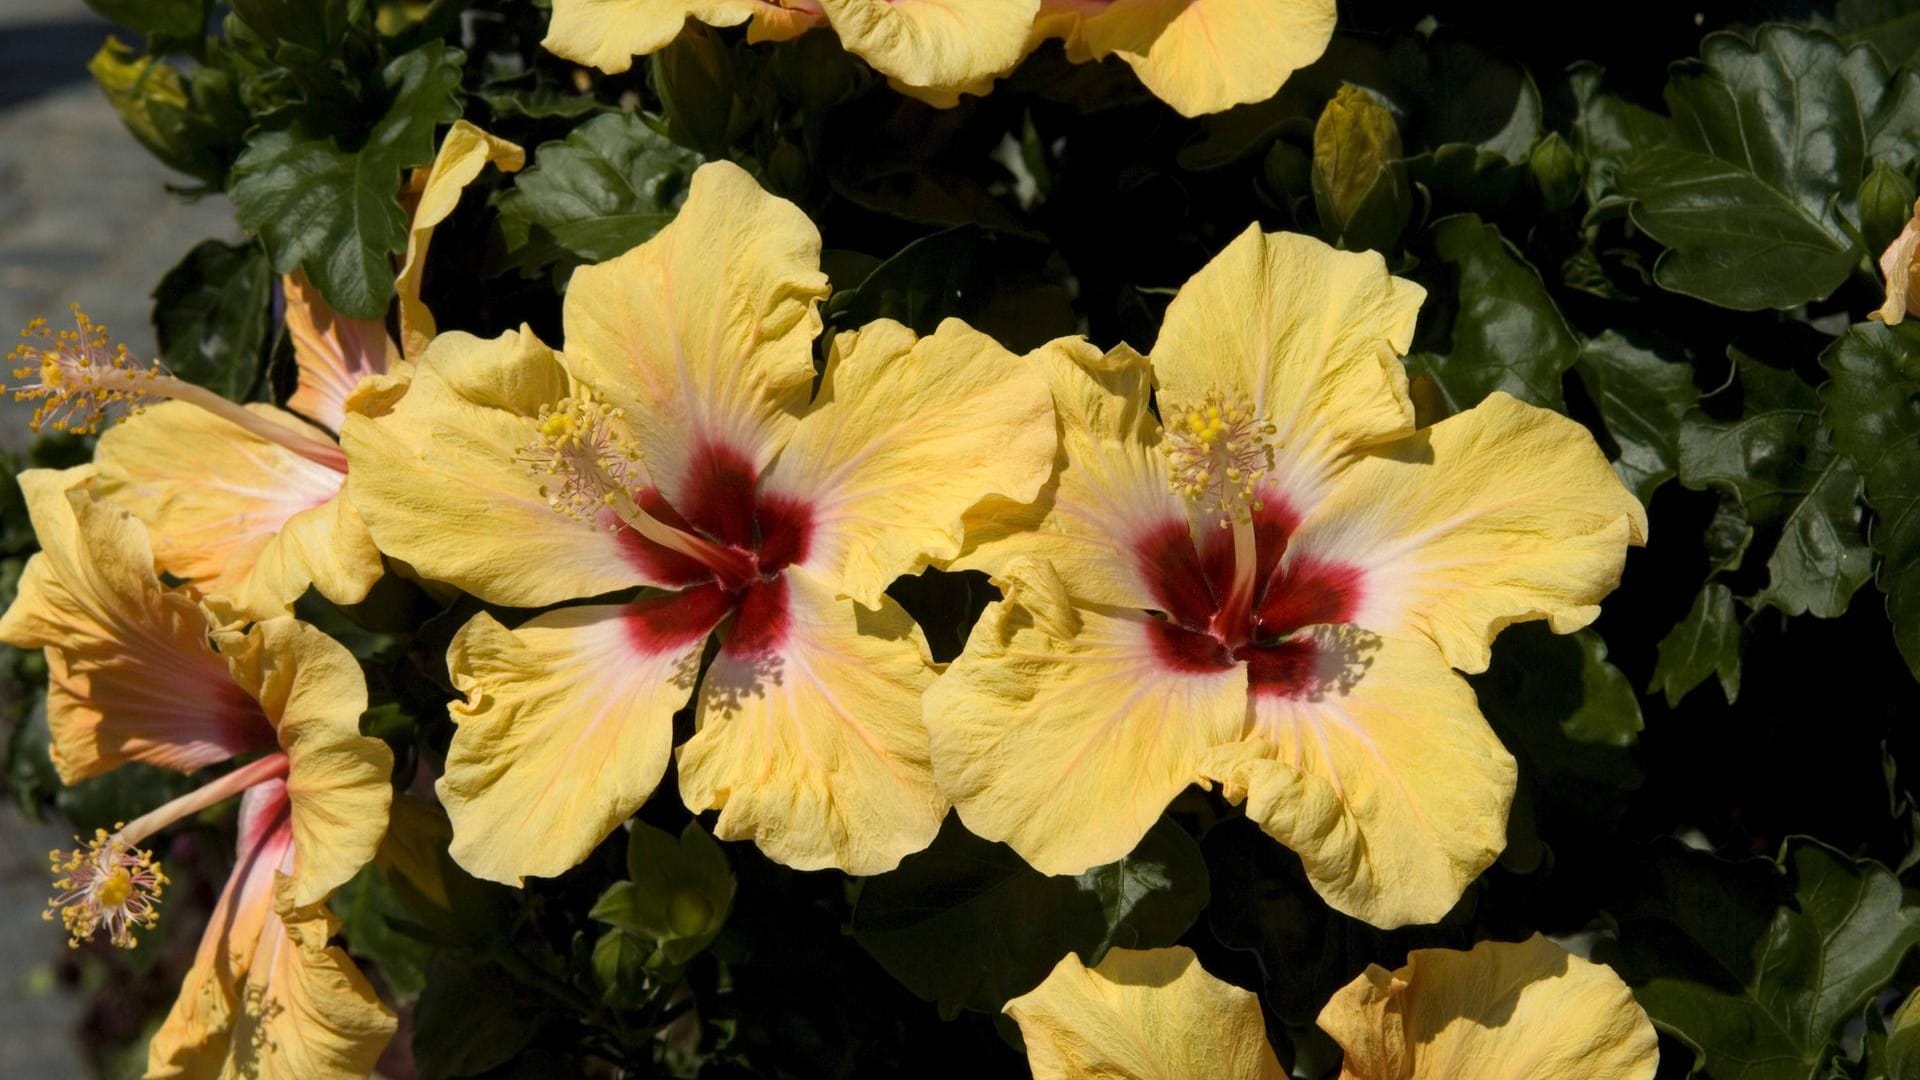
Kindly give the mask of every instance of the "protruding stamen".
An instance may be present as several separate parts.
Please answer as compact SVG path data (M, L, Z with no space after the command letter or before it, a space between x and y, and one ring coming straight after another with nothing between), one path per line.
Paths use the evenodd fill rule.
M75 304L76 330L54 332L43 319L35 319L20 333L25 340L10 353L14 400L39 402L29 426L36 434L44 428L78 434L96 433L104 423L138 413L144 405L167 399L184 401L215 414L257 436L336 471L346 472L346 457L337 445L260 415L205 388L174 377L158 361L141 364L124 345L112 343L106 328L94 322Z
M540 492L557 512L592 525L607 508L620 509L643 486L640 449L625 431L623 410L583 395L540 407L536 436L517 457L541 483Z
M1243 398L1211 390L1198 406L1165 408L1162 447L1171 464L1170 487L1174 492L1220 512L1220 527L1226 528L1245 511L1258 511L1261 507L1256 495L1259 482L1273 467L1275 426L1257 417Z
M150 384L165 374L159 363L143 364L135 360L125 345L112 342L105 327L93 322L76 303L73 307L76 329L54 331L44 319L36 318L21 331L22 340L8 356L16 384L11 387L16 401L35 401L39 404L29 423L36 434L44 428L78 434L94 433L113 412L130 412L160 396L151 392Z
M94 838L71 852L51 851L50 868L55 877L55 894L42 917L51 922L57 912L68 932L70 946L75 948L104 928L112 945L132 950L138 943L133 933L135 927L150 929L157 923L159 899L168 880L155 856L124 841L119 834L97 829Z

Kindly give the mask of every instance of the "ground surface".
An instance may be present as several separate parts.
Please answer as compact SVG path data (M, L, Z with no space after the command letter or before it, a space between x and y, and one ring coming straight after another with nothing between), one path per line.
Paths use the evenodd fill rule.
M124 130L86 74L85 64L110 30L78 0L0 0L0 333L5 339L36 314L58 320L76 300L142 357L153 355L148 295L163 273L200 239L234 234L230 206L220 197L186 205L163 189L175 177L152 159ZM48 882L45 859L48 848L67 839L57 827L30 825L9 807L0 807L0 1076L30 1080L74 1077L86 1071L72 1031L81 1003L56 989L49 964L63 948L57 928L39 921ZM19 453L29 440L21 406L0 405L0 449Z

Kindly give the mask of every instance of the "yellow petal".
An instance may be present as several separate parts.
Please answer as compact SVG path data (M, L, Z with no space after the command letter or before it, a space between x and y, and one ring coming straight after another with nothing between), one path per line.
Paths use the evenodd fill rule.
M807 9L803 0L555 0L548 34L542 45L560 57L613 74L628 70L634 56L651 54L672 42L689 18L711 26L728 27L751 21L749 36L750 41L787 40L822 22L818 8Z
M446 772L435 787L453 823L452 857L475 876L516 885L527 875L555 876L575 866L647 800L665 772L672 745L672 717L690 699L706 637L730 608L729 597L711 584L680 594L657 594L626 605L565 608L539 616L511 631L483 612L455 636L447 657L451 678L466 699L449 707L458 727L447 755Z
M208 627L197 605L184 594L163 588L156 576L146 530L124 510L95 498L87 487L94 470L87 466L65 471L27 470L18 477L41 550L28 561L15 600L0 621L0 640L21 649L44 648L49 670L47 713L52 735L52 759L64 783L73 784L133 760L185 772L275 745L257 705L229 677L226 666L207 641Z
M1885 281L1885 301L1882 307L1869 315L1871 319L1898 326L1908 314L1920 314L1920 292L1914 280L1915 262L1920 256L1920 202L1916 202L1915 216L1909 218L1901 232L1881 255L1879 265Z
M696 733L679 751L679 780L682 797L690 810L720 809L714 835L726 839L752 839L772 859L801 870L835 867L852 874L880 874L931 842L948 807L933 785L919 700L936 673L919 629L903 609L885 596L875 611L836 597L836 588L796 566L747 595L701 685Z
M1039 7L1039 0L817 0L845 48L902 85L950 94L960 88L980 89L994 77L1012 70L1026 53L1029 34Z
M961 655L926 694L925 711L937 781L971 832L1008 843L1034 867L1048 874L1072 874L1127 855L1185 786L1203 780L1202 761L1210 748L1238 737L1248 708L1243 666L1185 654L1165 622L1132 609L1080 608L1077 620L1045 619L1055 630L1078 629L1064 638L1048 632L1031 613L1003 602L987 607Z
M641 585L683 583L648 554L658 554L631 530L588 525L555 510L541 492L541 483L517 457L534 440L539 406L565 398L570 385L554 354L525 329L486 341L461 333L440 334L423 358L404 397L380 417L349 415L341 436L350 464L347 492L381 550L412 565L423 577L452 584L490 603L532 607Z
M965 511L992 495L1019 505L1033 501L1051 472L1055 446L1053 412L1047 388L1030 366L957 319L944 322L935 334L919 340L905 327L888 319L836 338L817 399L763 484L761 496L810 508L812 527L805 555L797 561L865 606L874 606L894 578L960 554Z
M665 498L694 524L706 527L701 500L725 499L735 521L750 510L752 485L787 440L813 383L812 344L822 325L816 304L827 294L826 279L819 269L820 234L797 206L763 192L749 174L730 163L717 161L696 171L687 200L673 223L642 245L614 260L578 270L569 283L564 309L567 369L606 401L625 409L644 454L648 473ZM727 536L718 524L707 529L725 542L743 543L751 538Z
M1325 626L1259 654L1249 669L1254 722L1243 740L1213 750L1204 766L1232 802L1246 801L1248 817L1301 856L1308 878L1328 904L1382 928L1438 921L1503 848L1515 779L1515 763L1479 713L1473 691L1424 640L1384 638L1349 626Z
M300 270L283 278L286 328L292 342L299 384L288 402L288 408L335 432L340 430L349 397L363 377L382 374L400 360L400 350L388 334L383 321L347 319L333 310Z
M246 631L224 631L218 637L234 681L256 699L277 731L278 743L290 761L286 786L291 805L293 902L301 906L317 903L371 860L386 831L391 789L392 754L384 741L359 734L359 719L367 707L367 689L359 664L345 647L310 625L285 617L258 622Z
M379 553L358 515L339 496L345 476L191 404L166 401L103 433L96 454L101 494L138 516L152 532L156 565L244 615L260 618L289 613L294 602L312 586L339 605L360 602L384 571ZM319 431L272 405L247 405L260 418L324 438Z
M1086 55L1095 60L1118 54L1153 93L1183 115L1193 117L1272 97L1292 73L1318 59L1330 42L1335 23L1334 0L1114 0L1102 10L1087 14L1078 28Z
M292 831L285 785L277 779L250 789L242 802L238 860L213 912L172 1010L149 1044L148 1076L160 1080L176 1078L273 1078L277 1080L343 1080L367 1076L396 1028L396 1020L343 951L326 945L338 925L321 904L299 909L292 904L292 882L281 871L292 862Z
M432 232L455 210L463 191L489 163L507 173L517 172L526 160L522 147L489 134L465 120L457 120L447 132L425 178L410 224L407 251L395 283L401 343L406 359L417 360L435 334L436 323L421 298L421 288Z
M1027 357L1050 385L1058 421L1060 444L1055 481L1030 505L1003 498L989 498L966 515L966 552L951 564L954 569L980 569L998 578L1016 560L1037 559L1052 563L1069 593L1089 602L1165 610L1171 603L1159 595L1167 577L1141 555L1187 543L1188 517L1184 503L1170 491L1166 459L1156 448L1155 422L1148 408L1151 375L1146 359L1124 345L1105 354L1081 338L1052 341Z
M1405 966L1391 974L1375 965L1333 996L1317 1021L1347 1052L1342 1080L1448 1080L1459 1077L1504 1080L1578 1076L1586 1080L1652 1080L1659 1062L1655 1029L1621 980L1610 968L1587 961L1537 935L1521 943L1481 942L1468 951L1433 949L1412 951Z
M1325 499L1310 508L1282 559L1282 570L1305 563L1344 568L1356 578L1350 620L1385 634L1420 633L1432 639L1453 667L1473 672L1486 669L1494 636L1509 623L1545 618L1555 632L1566 633L1588 625L1598 614L1598 603L1619 581L1628 545L1645 542L1647 516L1637 499L1623 486L1586 429L1572 420L1497 392L1474 408L1354 460Z
M1410 347L1418 308L1426 295L1418 285L1391 276L1377 252L1342 253L1313 238L1291 233L1263 234L1253 225L1183 285L1169 307L1151 356L1163 410L1200 404L1210 391L1244 396L1256 416L1275 426L1275 468L1271 478L1297 512L1316 501L1344 455L1364 444L1411 431L1415 420L1405 370L1398 357Z
M1095 968L1087 969L1076 954L1068 953L1039 987L1007 1003L1004 1011L1019 1023L1034 1080L1188 1080L1286 1080L1267 1038L1260 1000L1253 993L1208 975L1189 948L1174 948L1139 951L1115 948Z

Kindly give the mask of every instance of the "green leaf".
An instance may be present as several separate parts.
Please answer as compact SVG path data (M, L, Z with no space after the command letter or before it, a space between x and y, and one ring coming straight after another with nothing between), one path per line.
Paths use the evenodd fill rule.
M690 821L679 838L637 820L631 827L627 857L630 880L616 883L600 896L589 917L627 931L659 946L659 963L683 964L706 947L726 924L737 886L724 852L696 821Z
M1856 499L1861 483L1850 458L1833 454L1805 498L1799 501L1785 519L1783 533L1768 561L1769 585L1755 597L1756 605L1771 605L1790 615L1810 614L1827 619L1844 614L1853 595L1872 575L1872 553L1862 536Z
M428 965L427 980L413 1015L412 1049L419 1080L440 1080L478 1075L512 1060L531 1039L536 1027L515 984L501 969L468 952L442 949L434 953Z
M160 281L153 294L153 320L162 357L174 374L236 400L244 400L255 383L271 326L271 265L258 244L231 245L210 239L198 245Z
M866 881L853 914L853 937L893 976L922 998L936 1002L948 1016L963 1008L996 1013L1006 1001L1036 986L1069 950L1094 963L1110 944L1131 942L1130 948L1171 945L1206 903L1207 887L1199 857L1166 830L1179 828L1164 820L1127 859L1072 877L1050 877L1035 871L1008 847L973 836L953 816L928 850L907 857L898 869Z
M1573 123L1574 145L1587 164L1586 189L1590 203L1598 204L1615 193L1617 176L1627 161L1641 152L1665 141L1671 132L1667 119L1603 90L1604 71L1592 64L1577 64L1570 73L1569 83L1578 105Z
M855 328L880 318L892 318L923 334L932 333L945 318L960 318L1018 352L1078 330L1078 319L1051 262L1052 249L1026 239L970 225L929 235L906 246L871 272L856 288L842 282L826 306L827 317L839 328Z
M1750 524L1760 525L1779 520L1813 492L1830 465L1832 451L1821 423L1819 395L1793 372L1776 369L1736 350L1730 350L1737 370L1742 402L1740 416L1726 420L1714 419L1696 408L1684 419L1680 431L1678 474L1683 485L1696 490L1716 489L1738 502Z
M394 995L404 1002L417 997L425 986L427 965L433 950L431 945L395 928L395 921L411 922L409 910L395 893L377 864L367 863L352 880L334 890L328 901L329 909L342 920L342 932L354 956L373 963Z
M543 229L559 246L591 263L613 258L650 238L673 219L686 196L692 173L702 161L698 155L675 145L637 114L615 113L593 118L572 129L563 141L546 143L537 149L534 164L516 177L513 189L502 194L496 202L511 251L525 245L533 228Z
M1179 825L1163 815L1131 854L1115 862L1091 868L1076 878L1081 890L1092 893L1099 903L1106 931L1103 939L1085 959L1096 964L1110 946L1134 949L1168 944L1179 939L1196 920L1209 901L1208 871L1198 843Z
M589 94L576 93L542 77L542 72L529 72L508 80L493 81L476 91L475 95L491 110L496 120L528 119L533 120L562 119L576 119L597 113L609 111L613 108Z
M1616 473L1645 505L1660 485L1677 474L1681 421L1699 399L1689 364L1672 362L1655 349L1617 331L1608 330L1586 343L1574 368L1604 421Z
M1849 44L1870 44L1892 65L1902 65L1920 50L1920 9L1909 0L1839 0L1834 11L1834 27Z
M202 37L206 29L210 0L86 0L87 5L104 17L149 39L196 39Z
M360 146L349 149L333 138L307 133L301 125L256 133L235 163L230 191L241 225L261 235L279 274L303 268L331 306L351 318L382 318L393 298L395 256L405 249L408 219L397 199L404 171L432 160L436 127L460 117L459 81L464 55L437 42L400 56L387 65L382 76L390 100Z
M1920 388L1915 359L1920 356L1920 329L1904 324L1896 328L1871 323L1854 326L1822 355L1821 362L1831 378L1820 394L1837 448L1856 462L1865 486L1866 502L1873 515L1868 541L1881 558L1876 582L1887 597L1887 610L1900 651L1915 676L1920 678L1920 414L1915 404Z
M1665 92L1674 123L1670 142L1635 157L1618 179L1621 192L1635 200L1633 221L1668 249L1655 264L1655 280L1664 288L1733 309L1787 308L1826 296L1846 280L1862 255L1835 201L1851 200L1887 130L1904 130L1904 93L1889 94L1888 72L1878 54L1866 45L1849 48L1822 32L1769 24L1759 29L1752 41L1730 33L1711 34L1703 43L1701 62L1678 64Z
M646 979L646 964L655 952L653 944L639 935L615 927L603 933L594 945L591 962L595 978L601 989L603 1002L616 1005L635 1004L643 998Z
M1432 377L1453 412L1472 407L1494 390L1503 390L1523 400L1564 412L1565 405L1560 376L1580 358L1580 344L1552 301L1537 271L1490 225L1470 213L1441 219L1430 230L1434 251L1451 278L1458 301L1445 351L1420 352L1407 358L1410 369Z
M259 38L270 45L283 43L320 57L332 56L344 38L355 6L365 6L360 0L229 0L234 13Z
M1908 901L1898 880L1877 862L1853 860L1812 840L1791 840L1778 865L1727 864L1696 853L1666 854L1662 887L1622 926L1618 967L1653 1020L1697 1049L1700 1065L1716 1080L1812 1080L1823 1073L1840 1026L1853 1018L1892 977L1910 948L1920 943L1920 909ZM1753 876L1782 870L1790 876L1792 892L1770 911L1766 907L1768 892Z
M1742 626L1736 616L1731 591L1723 584L1708 582L1698 594L1687 616L1660 641L1650 691L1662 691L1670 708L1677 706L1681 699L1711 676L1717 675L1728 702L1737 700L1741 671Z

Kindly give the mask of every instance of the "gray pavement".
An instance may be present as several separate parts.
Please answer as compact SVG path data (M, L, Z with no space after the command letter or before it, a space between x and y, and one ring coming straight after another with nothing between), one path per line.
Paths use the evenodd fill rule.
M166 192L164 184L183 180L156 163L125 131L85 72L85 63L111 29L77 0L0 0L0 341L38 314L58 321L76 301L141 356L154 355L149 294L164 272L201 239L237 237L229 203L218 197L187 205ZM46 851L69 840L63 827L31 825L8 806L0 808L0 1076L15 1080L77 1077L88 1072L73 1033L82 1002L56 987L51 966L65 949L58 929L39 920L47 892ZM0 448L18 453L29 442L22 406L0 405Z

